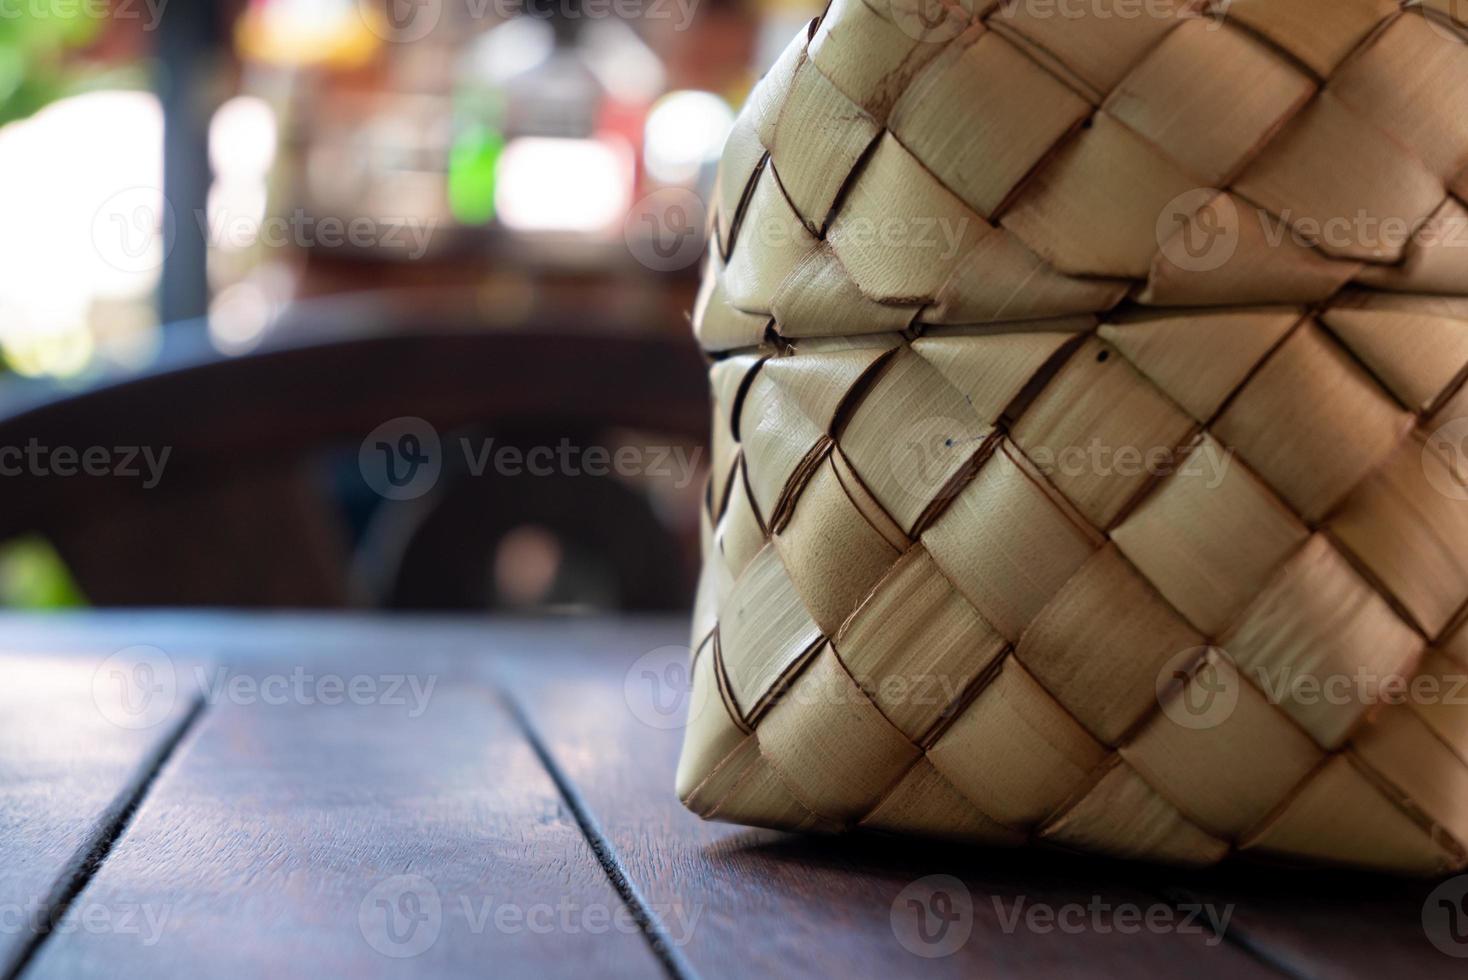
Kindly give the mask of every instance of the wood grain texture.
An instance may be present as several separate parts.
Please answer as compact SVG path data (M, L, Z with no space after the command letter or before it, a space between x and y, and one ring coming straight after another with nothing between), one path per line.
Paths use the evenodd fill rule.
M1245 977L1272 973L1245 951L1200 932L1119 933L1114 911L1127 905L1162 908L1166 901L1129 883L1119 866L1052 855L942 847L870 836L842 841L702 822L679 806L668 778L676 763L681 730L650 727L629 706L623 681L642 655L679 642L684 625L601 624L551 627L490 669L501 674L557 765L595 811L606 838L654 910L676 913L664 917L668 932L700 976L892 976L921 970L925 976L1146 975L1150 973ZM972 935L950 955L926 960L901 943L899 930L912 942L908 886L931 875L951 875L966 887L972 911ZM1026 925L1037 908L1075 917L1094 905L1104 909L1079 929L1046 928L1041 910L1038 929ZM647 716L635 688L643 682L642 667L662 663L651 657L633 674L633 703ZM558 658L562 669L545 670L549 657Z
M127 613L45 619L0 616L6 646L50 652L48 670L60 676L97 651L148 640L169 649L201 648L253 675L301 664L346 675L411 670L440 677L429 712L410 720L404 708L213 706L159 778L133 822L75 908L171 904L161 941L144 948L136 935L55 934L27 975L318 974L324 961L335 974L661 972L637 935L474 933L457 899L464 894L527 905L576 894L611 906L619 900L580 831L605 850L601 857L626 878L691 976L1029 975L1118 976L1145 970L1201 976L1273 973L1293 976L1448 975L1457 963L1429 945L1421 919L1433 882L1243 865L1200 873L1036 851L980 850L886 839L804 837L698 821L679 806L670 786L682 730L649 727L628 706L627 670L647 652L682 642L683 620L589 620L538 623L419 617L174 615ZM443 931L432 948L417 958L393 959L373 951L358 928L359 907L375 876L429 876L444 902ZM972 934L952 956L925 961L904 948L893 929L893 906L912 882L932 874L953 875L966 887L973 907ZM1085 922L1080 932L1005 929L1016 911L1093 903L1110 907L1205 904L1231 911L1223 943L1209 946L1207 935L1117 932L1114 912ZM535 757L541 749L586 819L579 829ZM508 689L539 745L530 746L492 694L497 683ZM54 720L53 698L19 697L0 684L0 707L47 702L32 711ZM0 869L15 869L13 836L0 834ZM16 815L13 795L0 797L0 824L10 828Z
M124 690L110 683L106 661L68 660L0 653L0 976L7 976L46 930L52 913L95 851L110 835L114 824L130 806L189 714L190 702L180 697L157 703L147 715L131 716L123 700Z
M202 722L158 780L130 827L75 905L80 909L138 910L139 932L77 930L50 938L27 977L308 977L322 973L359 977L517 975L571 976L594 964L599 976L659 976L658 962L520 732L490 690L441 678L430 657L421 656L396 698L386 692L395 671L374 668L369 655L341 659L338 669L310 662L310 650L296 647L277 662L208 676L209 683L262 683L257 692L213 697ZM291 675L304 665L309 693L269 705L267 678ZM371 678L381 685L369 700L346 695L315 685L328 676ZM407 647L397 647L400 674Z
M1424 926L1425 907L1436 883L1346 872L1297 874L1223 869L1172 883L1167 890L1179 900L1233 904L1237 908L1230 927L1234 940L1257 950L1284 971L1297 976L1335 980L1387 976L1448 977L1463 976L1463 960L1451 958L1428 942ZM1436 935L1461 952L1467 944L1449 939L1442 910L1433 908L1431 921Z

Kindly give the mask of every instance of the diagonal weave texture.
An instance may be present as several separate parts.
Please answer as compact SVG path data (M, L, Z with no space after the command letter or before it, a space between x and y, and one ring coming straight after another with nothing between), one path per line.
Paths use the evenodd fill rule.
M1461 480L1468 421L1468 56L1450 0L1233 0L1224 10L1169 0L1034 4L976 0L971 9L834 0L755 89L729 140L718 179L713 242L694 329L714 361L713 472L704 516L706 561L694 623L693 704L677 786L687 806L709 818L801 829L867 828L991 843L1027 842L1187 864L1212 864L1232 851L1426 873L1468 864L1468 493Z

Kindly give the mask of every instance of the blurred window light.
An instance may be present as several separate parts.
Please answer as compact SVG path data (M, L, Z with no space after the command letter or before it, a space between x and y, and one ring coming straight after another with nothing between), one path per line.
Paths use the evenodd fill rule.
M501 84L540 65L550 57L555 45L554 30L546 20L536 17L521 16L512 19L491 29L472 42L466 55L468 71L482 81L494 85Z
M365 0L250 0L247 10L236 24L236 47L245 58L261 62L293 66L361 67L371 59L389 33L384 6L381 10Z
M256 244L266 220L267 202L267 187L263 179L232 179L216 181L209 191L207 201L208 223L206 238L209 245L227 250L245 250ZM282 245L286 243L277 241L266 244Z
M8 298L45 302L55 296L144 295L156 285L165 249L166 208L162 192L162 112L156 97L146 92L98 91L55 102L28 119L0 129L0 211L9 227L27 229L24 235L0 236L0 267L8 272L2 287Z
M618 140L526 137L510 141L500 155L495 192L496 209L503 224L517 231L594 233L606 231L623 220L631 202L632 166L630 150Z
M8 318L0 334L0 349L8 366L17 373L29 377L70 377L82 373L91 362L96 347L93 337L85 322L28 321Z
M151 364L157 357L163 338L156 311L152 304L135 300L99 298L92 303L87 322L95 344L95 359L130 370L140 370Z
M227 287L218 294L210 305L208 320L208 330L212 344L222 353L232 356L245 353L254 348L263 339L275 312L272 302L259 284L247 280Z
M211 120L209 134L209 156L215 180L209 191L207 205L208 222L207 239L211 246L234 251L246 250L256 243L267 214L269 173L277 157L279 137L276 113L269 103L257 97L241 95L228 100L217 109Z
M102 90L60 100L24 120L0 128L0 211L8 227L25 233L0 236L0 310L0 338L7 360L19 371L31 374L73 374L85 368L96 346L87 324L93 305L104 300L145 300L156 287L176 221L162 193L163 114L155 96L147 92Z
M666 73L662 62L657 55L628 24L620 20L602 19L587 22L581 37L581 57L611 98L624 102L645 105L653 100L666 87Z
M243 95L229 99L217 109L211 121L209 135L209 156L214 175L222 181L264 179L275 162L278 144L278 127L275 112L267 102L257 97Z
M688 183L695 179L704 165L718 159L734 121L734 114L727 102L710 92L686 90L669 93L655 104L647 119L644 136L644 157L649 174L663 183Z

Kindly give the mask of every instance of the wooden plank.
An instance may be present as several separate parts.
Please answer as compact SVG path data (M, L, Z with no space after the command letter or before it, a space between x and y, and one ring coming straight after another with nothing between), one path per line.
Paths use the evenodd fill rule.
M295 647L287 664L259 664L204 676L210 705L77 903L78 909L135 910L140 931L74 929L50 937L26 977L316 977L322 973L358 977L518 975L572 976L591 963L608 976L660 976L661 966L519 730L490 690L441 676L421 647L396 647L397 671L376 669L362 651L331 669L313 663L310 651Z
M1464 935L1463 903L1468 892L1468 875L1440 882L1326 870L1298 871L1240 867L1176 880L1167 890L1182 900L1233 904L1236 908L1231 931L1234 939L1255 949L1286 972L1326 980L1376 976L1462 976L1463 960L1450 958L1468 956L1468 936ZM1439 900L1453 902L1456 912L1440 906Z
M9 976L44 937L55 910L65 903L92 856L105 846L188 720L194 702L170 689L132 686L155 659L148 651L119 650L116 656L95 661L57 659L8 653L0 654L0 976Z
M1430 975L1454 964L1427 940L1422 923L1424 903L1436 883L1331 872L1300 872L1242 866L1199 874L1022 852L971 852L874 840L806 840L758 830L702 823L681 810L670 789L681 732L647 729L627 710L622 685L627 667L646 651L682 640L682 620L595 620L533 624L440 617L165 614L131 612L46 619L0 615L0 632L10 642L65 653L151 640L172 648L215 646L220 655L249 663L288 649L345 664L416 664L415 669L498 677L518 696L547 750L648 905L662 912L663 930L698 971L714 976L762 968L783 973L843 969L858 977L902 967L962 973L1110 973L1167 964L1166 937L1005 934L1001 917L1012 914L1017 896L1054 905L1080 897L1130 895L1143 904L1165 895L1177 901L1233 905L1226 938L1287 975L1332 977L1380 974L1402 967ZM977 921L971 939L955 956L925 964L893 941L891 903L908 882L929 872L956 874L969 890ZM1207 947L1187 968L1208 975L1239 964ZM275 793L289 792L290 777L276 780Z
M556 627L522 639L515 655L493 668L519 700L534 732L565 779L576 787L626 872L661 918L664 930L701 976L797 975L886 976L921 968L925 975L1174 975L1243 977L1274 974L1254 957L1203 929L1184 932L1175 927L1131 929L1132 914L1177 915L1162 897L1128 883L1123 865L1032 852L990 852L876 839L818 839L702 822L683 809L672 794L672 778L682 733L641 722L624 695L624 679L640 655L680 641L683 625L602 624ZM971 935L956 944L932 918L927 942L916 934L913 901L935 901L921 883L934 874L950 878L933 883L949 895L927 909L967 911Z

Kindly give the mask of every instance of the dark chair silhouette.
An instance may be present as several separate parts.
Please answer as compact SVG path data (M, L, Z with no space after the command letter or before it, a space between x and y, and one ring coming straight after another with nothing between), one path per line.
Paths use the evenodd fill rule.
M3 479L0 538L39 532L57 548L89 600L100 605L249 605L471 608L496 604L485 577L498 545L512 528L529 522L554 534L585 589L559 598L625 609L674 608L690 600L695 547L634 489L610 479L552 477L534 480L470 479L449 467L433 493L414 501L376 501L355 469L357 447L377 425L400 416L422 417L443 433L495 434L502 440L596 440L611 427L649 432L694 445L706 432L707 393L703 361L690 342L602 324L542 322L507 330L394 308L392 302L360 298L303 305L272 331L275 341L241 357L213 353L200 323L171 327L159 364L143 374L106 378L75 392L48 385L13 385L0 400L0 446L147 447L170 452L162 481L150 490L139 479L23 473ZM371 511L362 534L351 532L353 499Z

